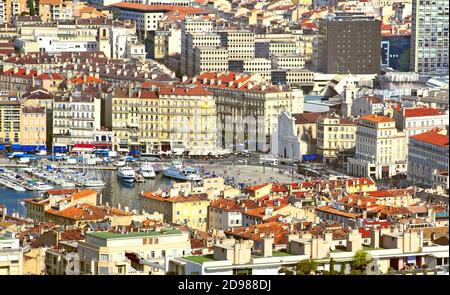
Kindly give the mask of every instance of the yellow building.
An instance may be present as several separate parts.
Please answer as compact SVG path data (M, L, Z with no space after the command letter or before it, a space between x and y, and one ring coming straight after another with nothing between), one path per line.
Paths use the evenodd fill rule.
M317 122L317 153L323 156L324 162L329 163L335 162L340 158L353 154L355 146L356 133L356 124L352 121L348 119L338 117L334 115L324 116L319 118Z
M16 100L0 100L0 145L16 144L20 144L21 122L21 103Z
M49 22L61 17L61 15L63 8L63 0L39 0L39 15L41 18L43 22Z
M0 235L0 275L23 275L23 250L20 246L20 240L14 237L14 234L10 234L6 235Z
M141 193L141 208L149 212L153 212L155 211L163 214L165 222L181 225L185 225L191 228L205 231L207 226L207 208L210 202L206 196L202 195L178 196L170 196L167 194L158 194L150 192Z
M13 19L13 17L18 16L20 16L23 12L27 11L27 0L0 0L0 23L12 23Z
M21 116L22 126L20 134L20 144L30 146L46 146L46 130L47 132L46 123L46 109L42 107L35 107L23 106L22 109Z
M116 150L125 152L131 149L138 149L146 153L173 150L177 148L181 151L206 150L210 151L214 150L216 141L216 112L215 103L212 93L199 86L191 87L174 87L162 86L157 91L143 90L122 90L116 89L112 97L107 99L105 104L106 112L106 127L111 128L114 134L114 145Z

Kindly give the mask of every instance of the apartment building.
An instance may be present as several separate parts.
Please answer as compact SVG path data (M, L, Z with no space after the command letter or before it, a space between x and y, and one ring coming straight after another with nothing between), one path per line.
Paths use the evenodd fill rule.
M0 124L0 143L4 145L20 144L21 140L22 121L21 120L21 103L17 100L10 100L2 99L0 102L0 120L3 124Z
M226 48L218 46L203 46L199 47L195 47L193 51L194 68L193 75L198 75L204 72L223 72L228 70L228 52Z
M380 61L381 51L380 47L381 39L381 25L380 21L373 18L362 15L337 15L329 19L322 19L319 28L319 36L317 40L318 68L321 73L347 74L349 71L353 74L378 74L380 71Z
M356 134L355 157L349 158L348 169L348 173L352 175L370 177L378 179L391 177L398 174L406 172L406 153L407 141L406 134L400 131L396 128L394 118L374 114L362 117L358 120Z
M433 128L435 129L411 136L408 143L408 161L407 174L408 180L412 181L415 185L423 185L429 187L433 186L435 180L433 174L442 173L446 172L448 178L449 164L448 154L449 150L449 142L448 129Z
M166 274L167 270L168 260L172 258L188 255L192 252L189 237L189 233L172 228L160 228L152 231L130 232L126 233L104 232L92 232L86 233L85 241L78 242L77 252L80 257L80 270L81 274L111 275L130 274L144 274L144 269L136 269L132 266L132 262L128 259L127 255L131 254L138 255L141 259L145 259L152 266L147 270L145 274L159 275Z
M0 24L7 23L11 23L13 22L13 18L21 15L22 13L27 11L27 1L25 0L1 0L0 3Z
M393 117L396 121L396 125L399 129L404 131L408 137L426 132L434 128L445 128L449 123L449 116L448 111L444 111L439 109L421 106L415 107L402 107L398 104L394 109Z
M422 0L412 0L412 12L410 62L410 70L421 74L438 75L448 75L449 57L448 58L449 32L449 3L445 0L428 1Z
M317 119L317 153L323 156L323 161L326 163L335 163L340 160L345 162L348 157L354 156L357 126L356 123L349 119L345 118L341 118L335 115L331 115L327 116L322 116Z
M280 251L273 250L273 238L268 237L263 240L262 250L257 253L252 251L254 243L252 240L248 240L240 241L232 239L221 239L214 247L213 254L189 256L171 260L169 264L169 270L181 275L279 275L278 270L282 267L295 265L296 262L307 259L307 255L290 255Z
M180 32L181 36L180 57L180 70L181 74L187 74L188 64L193 62L188 59L189 54L194 49L190 46L194 46L194 44L191 40L189 46L187 41L188 39L188 33L212 33L214 23L210 20L206 20L202 18L198 17L194 17L192 18L186 18L181 24L181 28ZM203 44L204 47L209 45Z
M187 54L185 62L185 69L181 68L182 72L190 77L194 76L194 70L196 66L197 66L195 62L196 56L193 50L197 47L218 47L225 48L220 45L221 43L219 34L207 33L195 32L191 32L186 34L186 50ZM222 50L222 55L226 53L229 58L229 52ZM210 63L213 64L214 60L210 60ZM206 51L210 51L207 49L205 49Z
M265 58L271 58L272 55L288 55L299 54L298 44L294 41L273 40L271 41L261 41L257 40L255 44L256 52L256 57Z
M227 48L229 56L229 61L240 61L255 58L255 33L243 30L221 30L215 32L220 36L221 46Z
M121 2L110 5L120 10L120 14L119 19L133 21L136 25L137 34L141 41L148 38L152 33L158 29L158 24L166 12L177 11L184 13L188 16L195 15L203 15L208 13L205 10L198 8L187 6L162 4L160 5Z
M284 69L293 70L304 69L305 67L305 60L303 56L296 54L285 54L275 53L271 55L272 67L274 69Z
M7 68L5 65L3 72L0 72L0 89L4 89L13 90L17 91L17 94L20 95L24 93L31 87L35 86L35 79L38 74L37 70L33 70L15 67Z
M14 234L9 233L0 236L0 275L23 275L23 263L24 258L23 251L22 247L20 247L20 240L14 236Z
M25 148L32 150L36 150L46 146L47 138L47 126L46 109L43 107L37 107L23 106L21 113L21 119L22 125L20 137L20 144Z
M174 224L187 226L193 229L197 229L202 231L206 231L208 218L208 206L210 202L206 196L202 195L185 195L187 196L175 195L172 196L168 193L157 194L150 192L143 192L140 197L142 209L151 212L158 212L164 215L164 222Z
M243 75L232 72L225 73L205 73L193 78L192 82L203 86L214 94L218 124L217 128L217 133L218 145L223 148L236 150L240 148L255 151L267 151L273 143L275 149L277 140L271 140L271 136L276 133L278 126L278 117L282 110L286 110L290 112L299 113L303 112L303 94L302 90L279 86L273 86L247 75Z
M60 146L70 148L77 144L94 142L95 137L94 135L96 130L100 129L101 125L101 96L99 93L84 91L79 91L75 90L71 94L67 93L61 96L55 96L53 103L53 134L53 146Z
M51 53L76 52L93 52L102 51L107 57L114 58L130 58L145 55L145 46L137 41L136 30L134 24L103 18L67 20L56 23L41 23L37 25L31 24L22 25L20 38L15 38L15 46L26 53L31 52Z
M128 151L132 149L137 149L148 153L153 152L168 151L175 147L185 150L214 150L216 142L216 112L214 99L212 93L199 86L195 87L162 87L157 91L134 91L116 90L112 97L107 99L105 106L107 127L111 128L114 134L114 148L119 151Z
M242 65L242 72L252 74L259 74L265 81L270 82L271 80L271 73L272 65L271 60L264 58L253 58L251 59L243 60Z

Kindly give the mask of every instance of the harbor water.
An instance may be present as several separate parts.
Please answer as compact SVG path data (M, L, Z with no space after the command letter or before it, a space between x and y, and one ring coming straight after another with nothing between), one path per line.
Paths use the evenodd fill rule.
M135 209L140 210L139 194L143 191L155 191L160 188L164 190L171 186L173 180L166 178L161 174L157 174L154 179L146 179L144 183L135 183L131 185L124 183L119 179L117 178L115 170L94 170L90 169L87 173L87 176L93 177L101 179L105 182L105 186L102 188L94 188L102 192L102 202L104 205L107 201L110 206L116 206L119 204L123 208L127 205L130 209ZM40 192L27 191L23 192L18 192L0 185L0 204L6 205L9 213L16 211L22 216L26 215L25 207L23 203L23 199L36 197L40 195Z

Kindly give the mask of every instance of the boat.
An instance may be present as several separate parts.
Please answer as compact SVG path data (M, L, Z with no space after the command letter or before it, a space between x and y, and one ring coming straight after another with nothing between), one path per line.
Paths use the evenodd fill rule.
M53 189L54 187L50 185L43 182L35 182L32 186L34 190L41 191L45 191Z
M81 182L83 187L101 187L105 186L105 182L101 180L92 178L89 178Z
M186 169L188 168L182 169L180 169L174 166L167 167L169 168L164 169L163 174L166 177L184 181L200 181L203 179L198 175L197 175L193 169L194 168Z
M135 171L130 167L120 167L118 170L117 175L120 179L121 180L125 182L134 183L135 179Z
M156 174L152 164L148 162L143 162L145 163L142 163L138 171L144 178L153 178L157 175Z

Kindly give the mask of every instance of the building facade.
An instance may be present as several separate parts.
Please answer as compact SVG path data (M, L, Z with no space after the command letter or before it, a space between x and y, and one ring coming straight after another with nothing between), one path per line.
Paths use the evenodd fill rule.
M449 149L448 142L449 144L448 129L435 128L429 131L419 134L414 135L409 138L408 149L408 165L407 174L408 180L412 181L416 185L422 185L432 187L435 180L433 174L439 175L439 172L442 176L446 171L448 178L449 164L449 159L448 155Z
M356 176L371 177L375 179L388 178L398 174L406 172L406 134L400 131L396 128L394 119L385 116L375 115L370 115L362 117L358 120L356 134L355 157L349 158L348 173Z
M411 38L410 61L410 70L421 74L440 75L448 75L449 57L448 58L449 26L449 2L445 0L428 1L422 0L412 0L412 25Z
M319 28L319 36L317 40L318 50L318 67L319 71L324 73L345 74L349 73L356 74L378 74L380 71L380 57L381 51L380 47L381 39L381 22L370 17L360 16L351 16L341 15L321 22Z

